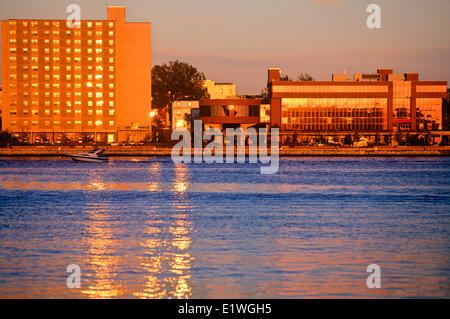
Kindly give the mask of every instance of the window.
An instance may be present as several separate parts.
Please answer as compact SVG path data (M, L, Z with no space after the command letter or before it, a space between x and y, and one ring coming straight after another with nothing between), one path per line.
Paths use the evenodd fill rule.
M96 110L96 114L98 115L102 115L102 110Z

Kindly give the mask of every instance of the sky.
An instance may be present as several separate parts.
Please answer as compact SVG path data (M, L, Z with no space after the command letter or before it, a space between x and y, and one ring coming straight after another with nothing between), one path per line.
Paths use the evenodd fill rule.
M106 19L106 5L126 5L126 21L152 22L152 66L177 59L192 64L208 78L220 82L236 82L238 94L259 94L266 84L268 67L279 67L283 73L295 78L301 72L309 72L318 80L331 81L331 73L375 73L377 68L393 68L395 73L418 72L421 80L445 80L450 82L450 0L271 0L110 0L106 1L90 0L0 0L0 19L67 19L66 7L73 2L81 7L81 19ZM370 14L366 12L367 5L377 3L381 10L381 29L369 29L365 21Z

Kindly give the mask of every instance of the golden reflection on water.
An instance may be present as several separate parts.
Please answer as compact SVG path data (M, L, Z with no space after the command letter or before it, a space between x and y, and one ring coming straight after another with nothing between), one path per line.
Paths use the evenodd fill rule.
M148 221L148 225L146 229L147 239L139 244L145 248L145 255L138 257L141 259L140 266L146 271L145 280L141 291L132 294L139 298L189 298L192 294L192 289L189 281L191 277L190 273L192 257L189 249L191 245L191 239L190 234L192 233L193 225L191 220L189 220L192 208L186 197L183 196L189 185L188 180L188 172L186 166L182 164L175 164L175 176L173 184L173 190L178 197L171 202L172 209L171 210L174 214L169 217L158 215L153 219Z
M108 298L119 297L124 293L123 288L116 280L117 269L121 262L120 256L115 255L114 227L109 220L107 210L103 210L100 203L97 208L94 203L87 212L90 216L91 221L87 230L89 234L86 238L88 248L87 253L87 262L92 272L92 278L88 278L88 287L83 288L81 292L91 298Z

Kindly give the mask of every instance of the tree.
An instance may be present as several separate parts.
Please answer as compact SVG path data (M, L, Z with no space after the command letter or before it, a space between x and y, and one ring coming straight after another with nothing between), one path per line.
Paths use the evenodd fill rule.
M162 108L168 105L170 121L172 117L172 102L179 100L197 100L209 98L208 90L202 85L205 78L204 74L188 63L177 61L171 61L167 64L157 65L152 68L152 108Z
M290 75L282 75L284 76L280 76L280 80L283 81L292 81L292 79L288 76Z
M297 78L299 82L300 81L315 81L315 79L311 74L307 73L300 73Z
M17 138L10 133L6 131L2 131L1 133L0 131L0 147L10 147L14 144L17 144L18 141Z
M191 131L191 129L192 117L190 113L185 113L183 119L186 123L188 130Z

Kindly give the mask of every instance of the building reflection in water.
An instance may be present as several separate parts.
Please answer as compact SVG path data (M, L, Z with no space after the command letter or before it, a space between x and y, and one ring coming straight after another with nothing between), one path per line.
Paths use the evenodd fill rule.
M174 164L175 177L173 183L170 193L171 198L167 202L169 206L169 211L158 213L153 213L147 223L146 234L146 239L140 244L145 250L143 255L137 257L141 260L140 266L145 272L145 281L142 290L133 294L135 297L144 298L187 298L191 296L190 273L192 258L190 251L191 241L191 235L193 227L192 216L192 207L186 192L189 186L188 177L188 170L185 164ZM162 177L153 175L152 180Z
M91 298L112 298L122 296L125 292L123 287L117 281L118 269L121 263L121 257L117 252L118 240L115 238L117 226L112 219L111 212L111 207L103 203L101 193L97 193L98 198L98 202L88 203L88 207L85 213L89 214L89 220L86 237L84 236L87 249L87 258L86 262L88 265L87 273L83 273L83 280L87 285L82 287L81 293ZM105 185L101 176L95 173L90 176L89 185L92 190L101 191L105 189Z

